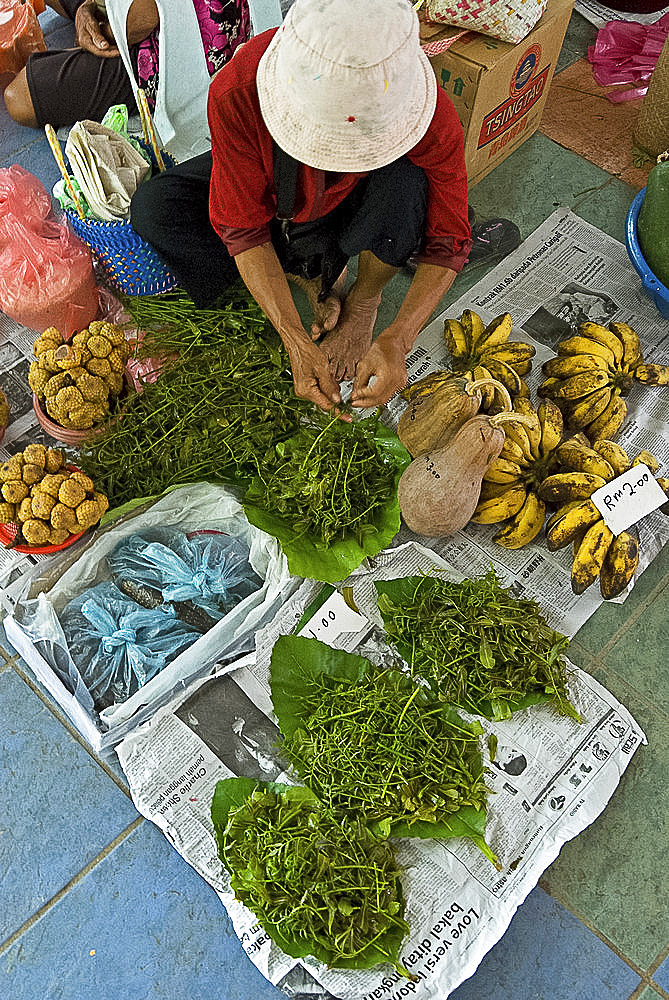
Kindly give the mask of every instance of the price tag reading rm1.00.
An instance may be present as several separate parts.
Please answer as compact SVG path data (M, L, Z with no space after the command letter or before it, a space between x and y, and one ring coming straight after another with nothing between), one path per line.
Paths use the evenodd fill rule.
M667 497L648 467L644 463L639 463L597 490L591 495L591 499L602 515L604 522L616 536L638 522L644 517L661 506L667 501Z
M316 638L325 643L330 644L344 633L351 633L355 636L370 629L370 622L347 605L340 593L335 590L300 631L298 635L310 638Z

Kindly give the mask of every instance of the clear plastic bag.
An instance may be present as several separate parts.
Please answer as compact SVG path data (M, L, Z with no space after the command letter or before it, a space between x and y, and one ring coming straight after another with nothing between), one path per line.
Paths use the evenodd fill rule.
M238 603L261 587L262 581L249 564L249 546L245 541L221 532L196 532L189 535L177 529L158 529L134 534L122 540L108 556L107 560L112 577L121 590L143 603L137 588L149 589L159 593L163 601L181 604L188 602L211 617L213 625ZM180 608L177 612L180 618L183 612Z
M166 605L154 610L146 609L124 596L114 584L105 582L88 589L68 603L59 616L68 651L94 701L98 711L112 704L122 703L149 681L183 650L196 641L199 632L174 616L174 609Z
M98 295L90 253L84 244L65 226L59 224L51 213L51 199L43 184L16 164L0 170L0 308L14 320L39 332L53 325L66 337L88 325L98 313Z

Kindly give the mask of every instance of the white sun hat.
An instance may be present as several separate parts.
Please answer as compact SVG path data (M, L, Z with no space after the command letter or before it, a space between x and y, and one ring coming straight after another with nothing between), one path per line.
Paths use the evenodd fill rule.
M260 107L265 124L277 145L297 160L317 169L338 172L364 172L385 166L411 150L425 134L435 112L438 83L431 65L420 47L418 19L408 0L296 0L259 62L256 78Z

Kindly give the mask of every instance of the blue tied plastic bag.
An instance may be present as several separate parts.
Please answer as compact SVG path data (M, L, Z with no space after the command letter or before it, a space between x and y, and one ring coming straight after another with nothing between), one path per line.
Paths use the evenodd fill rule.
M262 586L262 581L249 565L249 546L242 540L220 532L195 534L189 538L184 532L172 529L163 529L158 531L134 534L121 541L107 558L112 576L118 583L130 579L137 585L155 588L166 602L191 602L218 621L234 606Z
M128 599L111 583L102 583L85 591L67 604L59 618L70 653L98 710L111 704L125 701L200 636L197 630L174 617L174 609L167 604L155 609L145 609Z

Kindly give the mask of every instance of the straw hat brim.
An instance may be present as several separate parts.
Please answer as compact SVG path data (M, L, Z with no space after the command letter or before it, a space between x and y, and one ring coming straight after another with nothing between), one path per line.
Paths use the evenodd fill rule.
M304 114L292 106L289 93L280 81L277 70L279 32L259 61L256 80L261 113L270 134L279 147L295 159L313 168L340 173L365 172L386 166L410 151L425 135L435 112L437 96L437 82L434 71L425 53L419 48L413 95L391 122L387 121L376 130L367 128L363 134L343 113L340 127L306 120Z

